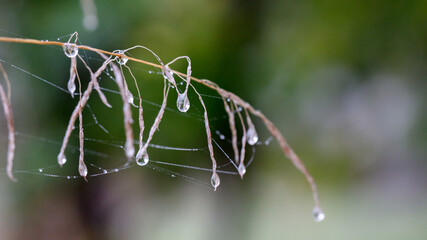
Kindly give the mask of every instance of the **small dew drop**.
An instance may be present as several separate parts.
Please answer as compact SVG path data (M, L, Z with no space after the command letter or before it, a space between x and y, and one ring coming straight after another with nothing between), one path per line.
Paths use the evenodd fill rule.
M87 167L83 161L80 161L79 164L79 169L78 167L79 173L82 177L86 177L88 173L88 171Z
M190 103L186 92L185 92L181 94L178 94L177 103L177 107L180 112L184 112L184 113L188 111L190 107Z
M68 176L65 178L69 179L72 177Z
M324 220L325 219L325 215L323 211L317 206L316 205L313 209L313 217L316 222L320 222Z
M67 161L66 157L62 154L59 154L57 158L58 162L58 163L60 166L64 165Z
M258 141L259 138L258 137L257 133L253 124L250 124L246 134L247 134L247 142L251 145L255 145Z
M135 106L134 103L134 97L132 93L127 89L126 91L126 95L128 103L134 106Z
M68 90L72 96L73 96L76 89L76 86L74 81L69 81L67 87L68 85Z
M119 171L116 167L116 169L114 169L114 172L118 172Z
M105 168L103 171L104 174L107 174L108 172Z
M65 43L63 47L64 53L67 57L72 58L76 57L78 54L78 49L77 45L69 43Z
M171 177L174 178L177 176L173 174L172 173Z
M240 163L238 169L239 174L241 177L242 179L243 177L243 176L246 172L246 168L244 164L242 163Z
M230 102L230 98L225 99L228 101L226 102Z
M44 169L40 168L39 167L38 172L42 173L44 171L42 170Z
M213 174L211 178L211 184L214 188L215 192L217 188L220 184L220 179L217 173L216 172L214 173Z
M145 150L141 155L136 157L136 163L140 166L146 166L144 165L148 164L149 160L149 156L147 152Z
M117 63L121 65L125 65L128 61L129 59L125 57L119 57L117 55L115 59ZM117 54L124 55L124 51L120 51L122 50L116 52L119 53Z

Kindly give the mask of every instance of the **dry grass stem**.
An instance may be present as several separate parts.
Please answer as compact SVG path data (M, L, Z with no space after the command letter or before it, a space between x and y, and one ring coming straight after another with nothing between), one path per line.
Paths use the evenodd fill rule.
M238 146L237 131L235 123L235 119L234 110L232 109L233 105L229 105L229 100L226 100L226 98L222 97L224 104L225 111L227 112L229 122L229 126L231 131L232 139L232 146L235 157L234 159L236 164L240 163L239 162L239 153Z
M240 111L239 112L239 107L234 102L234 107L236 110L237 114L239 117L242 127L242 140L241 145L240 159L238 169L239 174L243 180L243 177L246 172L246 168L244 164L245 152L247 136L246 135L246 129L243 118Z
M158 56L148 48L139 45L120 52L112 52L83 45L75 45L76 48L95 52L99 54L104 54L112 57L121 58L132 61L155 67L162 69L165 79L175 86L172 73L185 78L187 82L187 89L190 84L190 80L203 85L215 91L224 99L229 99L232 103L245 109L247 117L248 131L253 125L248 113L259 118L264 124L270 133L277 141L286 157L289 158L296 168L301 171L307 180L311 187L316 207L320 210L320 206L317 188L313 178L308 171L303 163L288 144L284 137L277 128L261 111L257 110L249 104L233 93L223 89L216 84L206 79L199 79L191 76L190 60L189 65L190 72L187 68L187 74L169 69L168 65L165 66ZM127 157L131 158L134 152L133 143L133 135L131 126L132 120L130 107L126 97L126 89L120 69L114 64L110 62L123 100L123 108L125 125L126 143L125 148ZM216 172L216 163L213 151L212 140L206 108L202 98L191 83L191 86L197 94L204 110L205 125L210 155L212 162L212 185L216 188L219 184L219 178ZM83 107L86 103L95 81L92 79L83 95L81 100L70 119L70 123L64 139L65 145L72 130L71 128L74 124L75 119L78 115L81 106ZM67 43L56 41L43 41L31 39L0 37L0 42L21 43L43 45L54 45L64 47ZM158 60L159 64L124 55L125 52L137 48L143 48L151 52ZM224 106L229 116L230 128L233 136L233 150L236 152L237 133L235 133L235 126L234 113L225 100ZM157 121L159 124L163 113L161 108L155 123L150 131L151 138ZM235 153L236 160L240 157ZM64 143L61 152L63 153ZM165 96L168 91L165 90ZM77 33L73 36L77 37ZM241 152L241 156L245 155ZM242 120L241 116L238 117Z
M132 113L129 102L128 103L128 98L124 85L124 79L121 71L117 65L112 62L111 61L110 66L113 68L113 72L116 80L116 84L118 85L122 99L123 103L124 124L126 140L125 145L125 154L128 159L128 164L132 159L134 155L135 151L135 150L133 142L134 141L133 132L131 124L133 123L132 114ZM108 58L104 55L102 55L104 59Z
M213 174L211 180L213 186L215 190L216 190L220 183L220 181L219 177L217 173L217 165L214 153L212 142L212 137L209 124L209 120L207 110L204 102L202 97L193 85L190 85L198 96L200 102L203 107L204 111L204 119L205 127L207 138L208 147L212 164L212 170Z
M7 164L6 171L8 176L12 181L16 181L13 175L13 164L15 149L15 137L14 122L10 96L10 84L9 79L1 63L0 64L0 71L2 74L7 86L7 94L2 84L0 84L0 95L8 128L8 143L7 160Z
M151 128L150 129L148 137L145 143L142 148L140 148L137 154L136 159L138 161L145 156L148 156L147 153L147 149L156 131L157 131L165 111L167 104L167 99L170 87L170 84L164 78L164 82L163 99L162 104L158 113ZM148 162L144 162L145 165ZM147 161L148 157L147 158L145 161Z

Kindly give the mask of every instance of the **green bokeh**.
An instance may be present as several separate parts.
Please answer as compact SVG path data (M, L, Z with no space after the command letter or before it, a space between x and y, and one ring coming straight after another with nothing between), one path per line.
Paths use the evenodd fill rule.
M67 41L66 35L78 30L81 43L106 50L124 49L139 44L150 48L166 62L182 55L191 57L193 76L209 79L253 104L275 123L304 162L317 181L327 219L318 225L311 220L312 199L309 187L303 177L283 155L276 143L257 147L255 159L242 182L238 177L223 176L218 192L144 168L135 167L118 173L90 179L88 183L26 174L17 174L19 181L13 184L2 174L0 188L0 231L5 239L315 239L423 239L427 237L426 189L427 99L427 1L217 1L195 0L173 1L96 1L100 26L93 32L86 31L82 24L83 13L79 1L7 1L0 2L0 36L5 36ZM76 99L4 63L12 83L12 98L17 131L60 142ZM69 73L69 61L59 48L6 43L0 43L0 58L65 88ZM154 143L184 147L206 147L203 123L196 118L167 112ZM18 137L15 169L34 169L55 164L59 146L36 139ZM116 95L107 94L114 108L110 110L103 106L95 93L90 104L99 121L108 129L115 140L124 140L120 99ZM141 85L144 99L161 103L162 77L148 72L157 69L134 63L128 63ZM153 150L150 156L155 159L185 164L194 160L209 164L209 156L206 152L180 153ZM221 100L207 98L210 117L221 119L212 121L212 129L230 135ZM88 141L86 147L106 154L116 161L124 161L123 151ZM78 152L69 154L70 163L60 174L76 175ZM85 136L96 139L112 139L95 126L87 126ZM1 120L1 156L6 156L6 124ZM179 169L182 173L207 183L209 176ZM270 136L260 121L254 120L262 141ZM147 105L145 110L147 122L152 122L158 109ZM141 59L156 61L149 53L139 50L131 53ZM191 95L192 113L201 116L196 97ZM100 65L95 55L89 54L91 67ZM114 89L114 84L103 76L102 85ZM176 94L172 91L168 106L174 108ZM86 111L84 117L88 122L92 121L90 112ZM186 64L176 64L178 70L185 71ZM231 146L222 141L225 150L231 153ZM87 79L83 66L79 66L83 79ZM201 87L200 92L213 94ZM71 144L79 144L74 137ZM114 161L101 163L111 165ZM103 161L93 156L94 161Z

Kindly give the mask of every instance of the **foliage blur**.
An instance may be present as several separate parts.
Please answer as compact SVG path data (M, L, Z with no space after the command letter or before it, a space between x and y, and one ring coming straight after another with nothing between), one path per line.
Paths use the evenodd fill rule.
M427 239L427 190L427 98L427 1L336 1L328 0L314 1L208 0L156 1L96 1L100 27L94 31L86 31L82 24L83 14L79 1L25 0L1 0L0 5L0 36L54 39L77 31L83 44L107 50L123 49L140 44L150 48L166 61L185 54L192 59L194 76L209 79L246 100L265 113L277 125L316 179L326 217L323 223L315 223L311 218L312 200L309 187L302 176L283 155L276 143L257 149L254 162L242 181L237 177L224 177L217 192L143 168L135 167L118 173L90 179L88 183L24 174L17 175L18 183L12 183L3 174L0 183L0 232L3 239L292 239ZM74 103L66 94L6 65L12 84L12 95L17 131L61 141ZM0 43L0 58L64 87L69 73L69 62L57 48ZM185 140L185 146L203 146L205 139L203 128L198 131L183 118L175 120L165 117L160 132L169 133L156 139L156 143L175 146ZM16 169L26 169L55 164L57 159L33 145L43 145L55 153L60 147L37 140L17 143ZM160 102L156 93L161 92L161 79L147 74L148 66L132 65L147 97ZM120 107L115 115L110 114L100 103L92 106L100 122L111 125L109 129L116 136L122 136ZM186 153L179 158L172 152L162 151L155 157L183 163L192 158L209 161L208 154ZM0 120L1 156L6 156L7 135L5 122ZM223 117L222 103L209 99L210 114L214 117ZM264 141L269 135L260 122L255 122ZM227 121L214 123L215 128L227 133ZM138 52L138 57L154 60L149 54ZM100 132L92 131L92 138L104 138ZM109 152L109 148L93 145L99 151ZM123 159L122 153L117 153L117 159Z

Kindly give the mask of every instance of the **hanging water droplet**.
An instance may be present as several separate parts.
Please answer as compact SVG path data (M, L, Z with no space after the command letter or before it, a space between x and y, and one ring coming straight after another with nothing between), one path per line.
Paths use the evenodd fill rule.
M242 179L243 177L243 176L246 172L246 168L244 164L242 163L240 163L238 169L239 174L241 177Z
M116 169L114 169L114 172L118 172L119 171L116 167Z
M71 177L69 176L65 177L68 179L71 179Z
M108 172L105 168L103 171L104 174L107 174Z
M60 154L59 154L57 158L58 162L59 165L61 166L65 164L67 160L65 156L66 155Z
M140 158L137 157L136 159L136 163L140 166L146 166L144 165L148 164L149 160L149 156L147 152L145 150L144 153L143 152Z
M135 106L134 103L134 97L132 93L131 93L129 89L126 89L126 95L128 103L129 103L134 106Z
M173 76L173 72L171 70L168 66L165 66L163 69L163 77L169 81L171 83L173 84L171 85L175 85L175 81Z
M188 111L190 107L190 103L186 92L178 94L177 103L177 107L179 111L184 112L184 113Z
M325 219L325 215L323 211L322 211L320 207L316 206L313 209L313 217L316 222L320 222L324 220Z
M78 48L76 44L67 43L66 42L63 46L64 53L67 57L72 58L76 57L78 54Z
M117 63L121 65L125 65L128 61L129 59L125 57L121 57L117 56L116 57L115 59ZM124 51L120 50L115 53L117 53L121 55L125 55Z
M81 161L79 162L79 166L78 170L80 175L85 178L87 176L88 172L88 171L87 167L83 161Z
M216 172L214 173L213 174L211 178L211 184L214 188L215 192L217 188L220 184L220 179L217 173Z
M42 170L44 169L40 168L37 170L41 173L44 171Z
M257 133L253 124L251 124L253 123L249 124L249 127L246 134L247 134L247 142L251 145L255 145L258 141L258 137Z
M68 84L68 90L73 97L74 95L74 93L76 89L76 85L75 85L74 81L69 81Z

